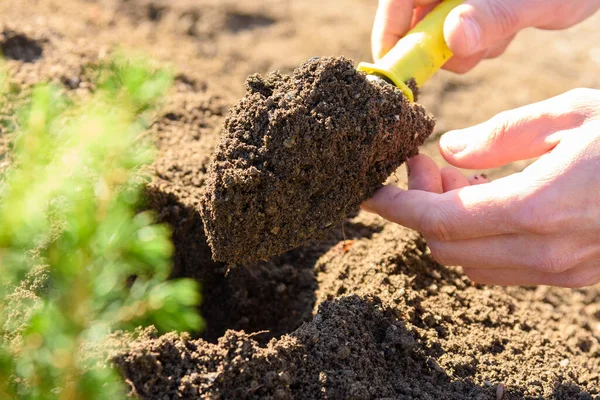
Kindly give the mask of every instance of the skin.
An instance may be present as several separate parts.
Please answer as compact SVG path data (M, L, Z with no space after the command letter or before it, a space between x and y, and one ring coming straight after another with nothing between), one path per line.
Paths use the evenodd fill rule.
M600 282L600 90L576 89L548 100L503 113L482 124L462 130L448 132L440 141L440 150L445 159L454 166L465 168L493 168L513 161L541 157L523 171L492 182L482 178L469 180L453 167L440 170L430 158L421 154L410 161L409 191L386 185L373 198L363 204L363 210L377 213L387 219L419 231L424 235L436 260L447 265L460 265L472 280L479 283L506 285L548 285L568 287L582 287Z
M454 56L443 68L458 73L466 73L484 59L497 57L502 54L519 31L531 27L547 30L556 30L568 28L582 21L596 12L600 7L600 0L469 0L458 6L445 19L444 30L445 39ZM390 50L400 38L432 9L440 1L432 0L380 0L372 33L372 47L374 60L378 60Z
M409 191L386 185L362 206L367 211L377 213L387 219L419 231L424 235L436 260L447 265L460 265L474 282L505 285L534 285L539 284L569 287L582 287L600 282L600 90L576 89L548 100L503 113L482 124L462 130L448 132L440 141L440 152L451 165L464 168L494 168L514 161L541 157L523 171L491 182L481 176L467 179L454 167L439 168L429 157L420 155L410 160Z
M439 148L442 155L452 166L440 169L428 156L420 155L409 161L409 189L405 190L386 185L363 205L363 209L418 231L424 235L436 260L445 265L460 265L469 278L478 283L506 285L547 285L569 287L583 287L600 282L600 89L575 89L554 98L502 113L479 125L446 133L440 140ZM466 72L481 60L501 54L517 32L522 28L562 29L581 21L600 8L600 1L508 0L472 0L456 8L446 20L444 29L447 43L456 55L445 67L456 72ZM373 47L376 58L390 48L428 9L428 1L381 0L373 35ZM515 161L539 158L523 171L491 182L482 176L464 177L457 168L482 169L499 167ZM476 34L469 36L474 28L468 24L477 24Z
M600 282L600 90L577 89L548 100L503 113L480 125L446 133L440 140L440 153L453 166L440 169L430 158L421 154L409 161L409 191L386 185L372 199L362 204L365 210L421 232L427 240L434 257L442 264L462 266L466 274L475 282L504 285L548 285L570 287L582 287ZM444 32L446 42L455 55L444 67L449 70L461 73L469 71L483 59L496 57L502 53L520 30L529 27L544 29L563 29L580 22L600 8L600 0L578 0L567 2L554 0L470 0L455 8L445 21ZM417 22L438 3L427 0L381 0L373 31L373 53L378 60ZM523 171L492 182L484 176L464 177L457 168L479 169L499 167L514 161L531 159L541 157Z

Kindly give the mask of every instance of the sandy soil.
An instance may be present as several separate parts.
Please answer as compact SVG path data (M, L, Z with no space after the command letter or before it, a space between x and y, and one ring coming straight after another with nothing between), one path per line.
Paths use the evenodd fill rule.
M159 151L153 182L148 187L148 206L174 228L174 276L191 276L203 282L204 303L201 310L207 322L206 332L159 336L151 329L114 338L123 349L110 352L134 393L143 398L332 398L515 399L524 398L588 399L600 395L600 289L510 288L475 286L460 274L460 268L446 268L433 262L420 235L363 213L353 216L323 240L260 263L231 265L212 262L197 207L204 186L207 165L229 107L242 96L245 76L274 69L290 72L304 60L314 56L343 55L357 61L369 59L369 34L376 1L192 0L153 1L139 0L24 0L0 3L0 44L13 82L26 87L41 80L53 80L75 95L83 95L94 86L85 70L116 50L145 53L177 69L179 77L152 129ZM600 14L567 32L525 31L502 59L486 62L465 77L441 73L425 88L420 101L438 118L436 133L480 122L503 110L546 98L579 86L600 87L600 44L596 41ZM10 138L0 133L0 169L8 164ZM492 178L524 168L524 162L489 172ZM435 137L424 145L423 151L437 158ZM36 296L36 291L25 282L22 296ZM5 106L0 113L2 120L11 120L11 108ZM402 169L398 171L400 185L405 181Z

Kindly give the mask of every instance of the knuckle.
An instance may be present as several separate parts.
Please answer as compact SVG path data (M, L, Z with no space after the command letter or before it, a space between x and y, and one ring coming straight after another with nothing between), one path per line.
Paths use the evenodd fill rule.
M499 30L500 35L504 37L512 34L519 26L520 20L518 11L510 5L510 3L503 0L494 0L487 2L489 11L494 22Z
M504 139L514 123L510 122L514 120L513 115L510 111L503 111L493 117L490 121L490 131L488 137L488 141L496 145L501 146Z
M576 88L567 92L566 96L568 99L570 115L573 119L573 125L580 125L589 120L597 117L600 113L600 90L588 88Z
M542 272L555 274L558 273L562 273L572 268L574 264L572 260L570 255L563 251L550 249L551 250L546 251L539 257L539 261L535 263L534 268Z
M545 207L541 200L544 195L544 189L538 188L533 190L527 198L522 201L521 205L517 205L516 209L513 213L513 224L519 231L537 235L548 235L558 233L561 229L562 214L558 212L551 213L547 211L552 208Z
M443 212L439 210L432 210L429 212L424 214L421 221L421 233L427 238L439 241L448 241L452 239L451 230L451 225L449 217Z

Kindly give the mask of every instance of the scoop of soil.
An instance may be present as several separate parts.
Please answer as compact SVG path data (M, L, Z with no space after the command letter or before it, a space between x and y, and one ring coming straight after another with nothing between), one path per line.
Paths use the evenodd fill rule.
M234 262L264 259L298 246L311 239L320 239L359 207L360 203L369 198L387 177L408 158L418 153L418 148L432 132L435 120L419 105L409 102L399 90L391 85L369 81L364 74L356 71L351 61L343 58L314 58L302 64L290 77L274 71L265 77L253 75L246 82L247 93L232 110L224 125L221 139L211 162L205 195L201 202L201 211L214 260Z

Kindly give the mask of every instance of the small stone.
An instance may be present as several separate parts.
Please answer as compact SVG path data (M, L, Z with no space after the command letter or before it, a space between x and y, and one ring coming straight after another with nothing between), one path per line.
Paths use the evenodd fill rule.
M566 358L562 360L561 360L559 364L560 364L561 367L567 367L569 364L569 360L570 359Z
M341 359L345 359L349 357L351 353L351 351L349 347L347 346L343 346L339 348L337 352L337 356Z
M433 269L435 270L430 270L430 276L435 279L438 280L442 278L442 277L441 273L437 270Z
M267 388L271 388L275 386L277 378L277 373L274 371L270 371L266 373L264 377L264 382Z
M276 389L273 394L273 398L276 400L283 400L287 398L287 394L285 390L283 389Z
M502 400L504 396L505 390L505 386L503 383L499 383L497 386L496 393L496 400Z
M290 375L286 372L283 371L279 373L279 377L280 381L286 385L287 385L291 384L291 380L292 382Z
M276 288L276 292L279 294L283 294L286 290L287 288L285 284L284 283L280 283Z

